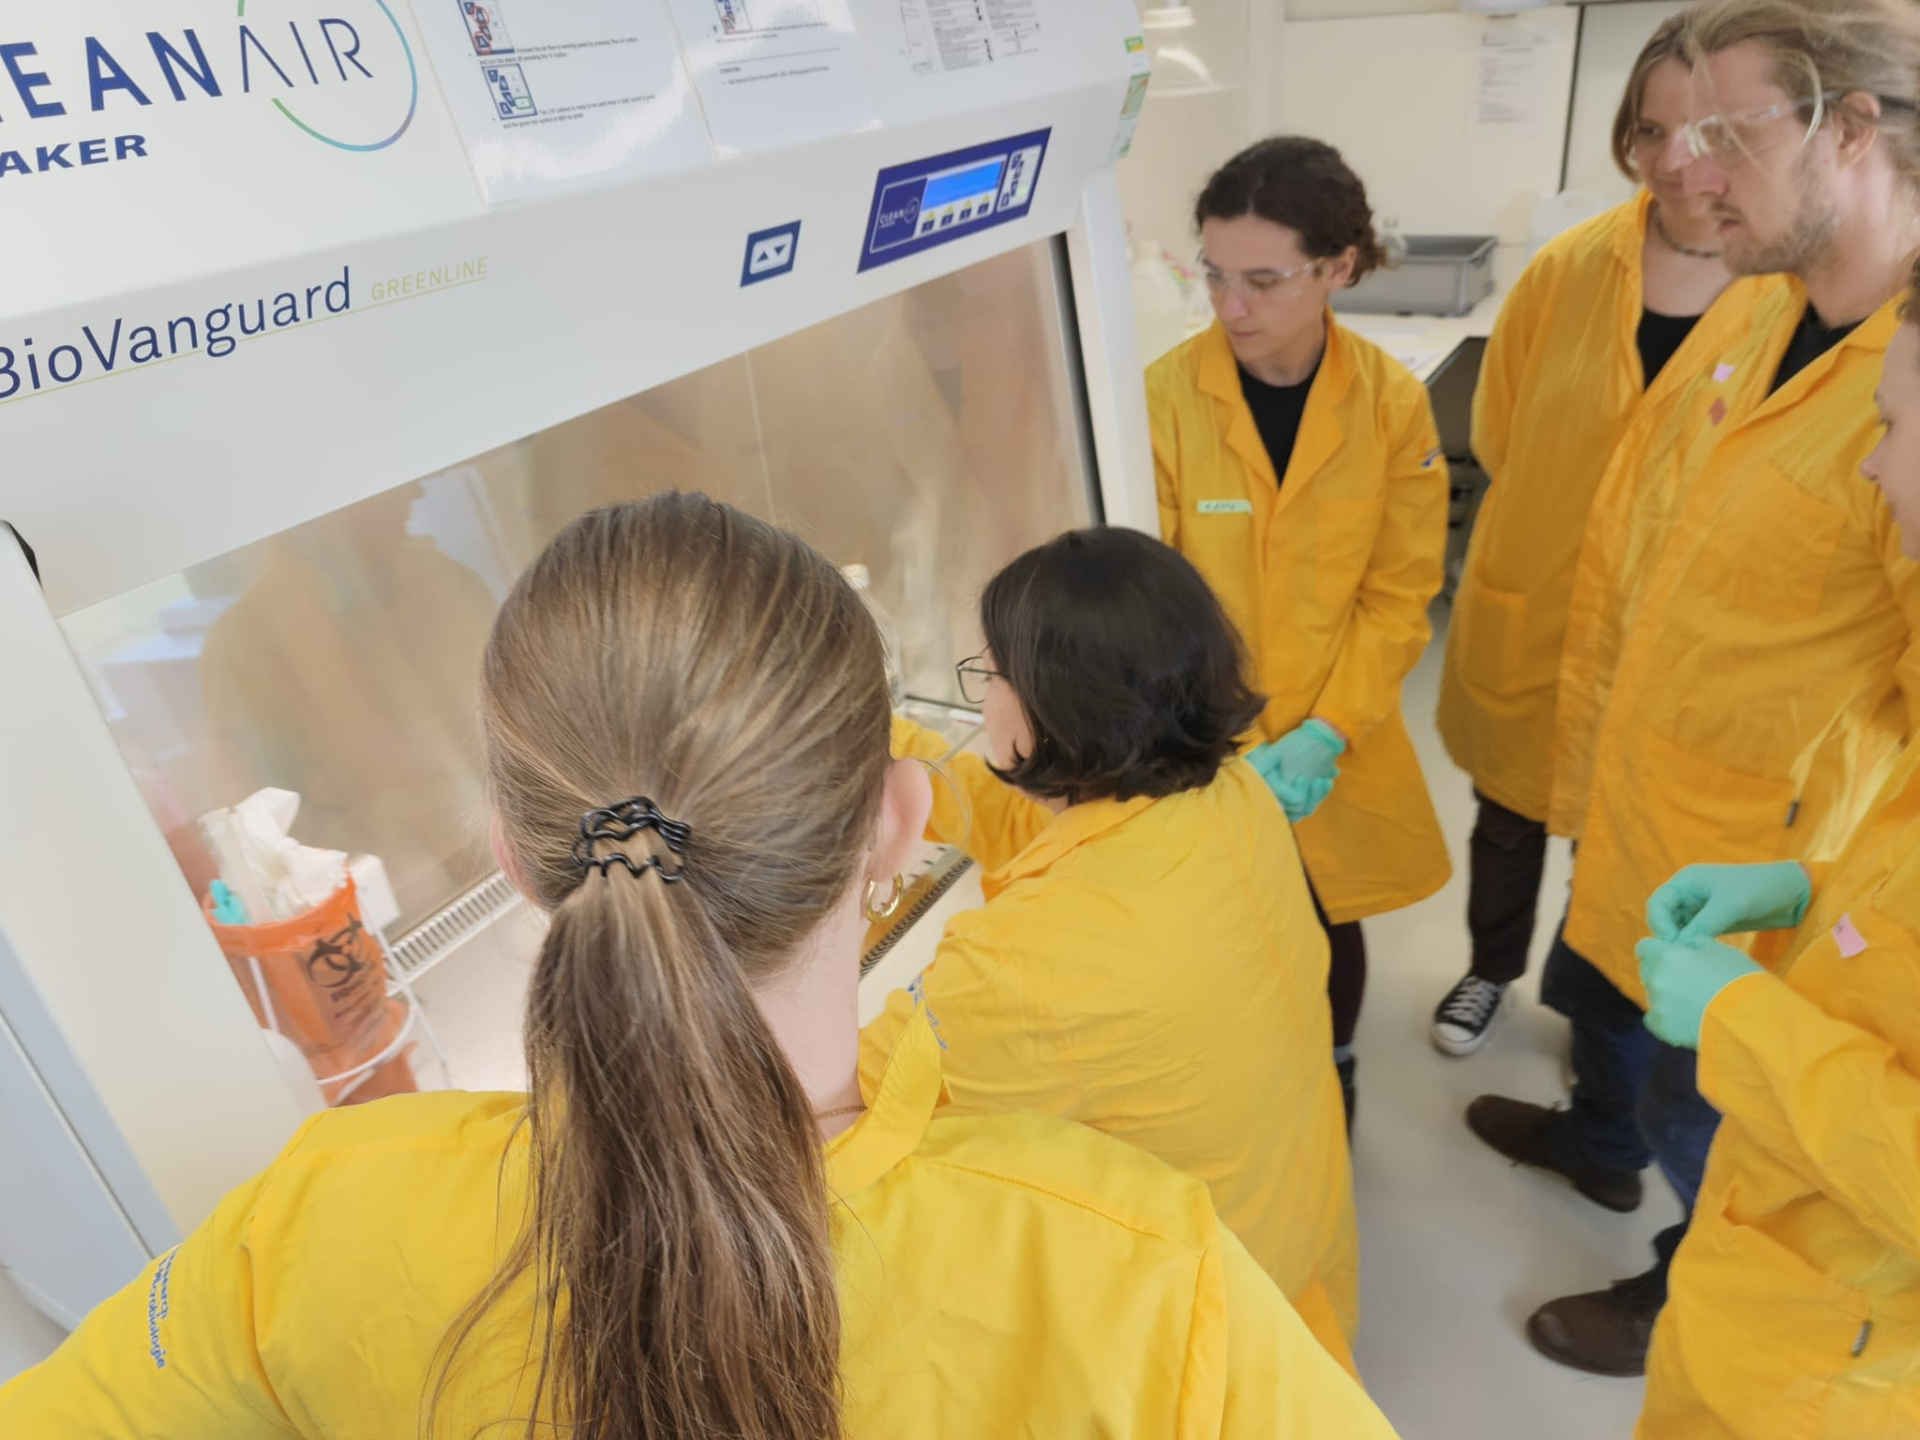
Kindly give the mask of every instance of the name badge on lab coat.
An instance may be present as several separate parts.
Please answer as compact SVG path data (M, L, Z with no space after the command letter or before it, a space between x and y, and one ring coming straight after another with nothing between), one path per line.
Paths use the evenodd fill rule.
M1212 499L1198 501L1198 514L1205 515L1252 514L1252 506L1249 499Z

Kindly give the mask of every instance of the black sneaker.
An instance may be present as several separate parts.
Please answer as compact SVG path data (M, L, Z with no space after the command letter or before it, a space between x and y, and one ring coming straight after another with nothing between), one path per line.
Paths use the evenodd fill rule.
M1430 1031L1430 1038L1437 1049L1450 1056L1461 1057L1473 1054L1483 1045L1502 1006L1507 987L1470 974L1453 987L1437 1008Z

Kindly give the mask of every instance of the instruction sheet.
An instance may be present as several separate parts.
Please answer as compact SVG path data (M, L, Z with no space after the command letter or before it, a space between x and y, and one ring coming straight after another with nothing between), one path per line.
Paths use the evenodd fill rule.
M927 74L970 69L1025 54L1037 53L1041 46L1040 0L899 0L908 46L909 59L916 73Z
M727 153L764 151L875 126L878 116L848 0L669 0L715 148Z
M584 177L656 173L701 165L713 159L662 0L415 0L415 12L441 85L488 204L575 187Z
M1542 122L1552 98L1550 65L1553 37L1547 33L1510 22L1489 22L1480 34L1475 57L1476 68L1468 135L1480 139L1513 138Z

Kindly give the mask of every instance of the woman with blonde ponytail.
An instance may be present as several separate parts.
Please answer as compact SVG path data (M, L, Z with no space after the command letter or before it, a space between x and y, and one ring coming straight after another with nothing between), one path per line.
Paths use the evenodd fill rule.
M51 1360L0 1391L0 1433L11 1436L497 1440L818 1440L1039 1435L1383 1438L1393 1433L1216 1217L1205 1186L1095 1132L1033 1115L959 1116L947 1107L934 1022L917 1014L864 1086L858 1073L856 998L864 910L889 889L932 804L924 772L891 756L881 639L858 598L826 560L793 536L699 496L666 495L582 516L523 575L497 621L481 684L498 851L506 872L552 919L529 989L530 1095L410 1095L315 1117L267 1171L229 1196L195 1235L93 1314Z

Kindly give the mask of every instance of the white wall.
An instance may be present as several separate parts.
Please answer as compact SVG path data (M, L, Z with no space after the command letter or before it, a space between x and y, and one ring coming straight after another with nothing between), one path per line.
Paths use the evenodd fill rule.
M1150 240L1185 258L1195 245L1190 218L1193 203L1210 173L1249 141L1246 92L1238 90L1154 100L1151 89L1131 153L1118 169L1123 208L1135 246Z
M1360 18L1383 15L1400 15L1458 10L1458 0L1285 0L1286 17L1290 21Z
M1568 188L1597 191L1609 204L1627 198L1633 186L1612 167L1607 144L1612 115L1635 55L1655 26L1685 5L1664 0L1554 7L1506 19L1461 14L1456 0L1193 0L1196 26L1180 32L1146 32L1151 47L1178 44L1202 62L1215 83L1204 90L1163 63L1157 70L1132 156L1118 168L1123 207L1133 236L1185 255L1192 243L1189 215L1192 200L1210 170L1238 147L1261 134L1290 131L1317 135L1340 147L1367 182L1376 212L1410 232L1495 233L1504 243L1497 268L1510 275L1524 255L1535 201L1560 189L1563 158ZM1497 138L1469 133L1479 36L1498 26L1528 26L1550 36L1548 94L1537 121L1524 132Z
M1660 22L1689 8L1685 3L1645 0L1641 3L1599 5L1587 9L1575 82L1567 172L1567 188L1595 190L1612 202L1624 201L1636 188L1614 166L1609 152L1611 124L1635 58Z
M1282 128L1320 137L1337 146L1365 181L1377 215L1395 218L1408 233L1493 233L1511 247L1525 243L1537 198L1558 190L1572 77L1578 12L1554 7L1507 19L1440 13L1296 22L1285 25L1278 104ZM1542 82L1534 121L1512 131L1475 133L1471 124L1483 36L1524 32L1542 37Z
M1279 0L1191 0L1196 24L1181 30L1142 30L1155 65L1146 103L1130 155L1117 167L1124 214L1134 240L1151 240L1182 256L1194 244L1189 216L1193 202L1208 175L1257 135L1272 129L1272 97L1279 67Z

